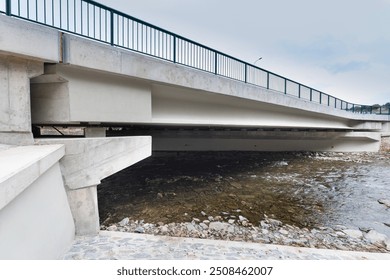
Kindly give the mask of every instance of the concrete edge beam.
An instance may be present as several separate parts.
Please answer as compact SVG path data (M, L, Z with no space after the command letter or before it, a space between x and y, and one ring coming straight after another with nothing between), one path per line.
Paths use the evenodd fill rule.
M53 144L65 144L66 153L64 157L60 162L65 186L70 189L78 189L98 185L102 179L107 177L150 156L152 149L152 140L150 136L134 136L130 137L89 138L73 139L36 139L36 143L40 145Z
M31 146L21 146L13 147L0 151L0 210L8 204L20 194L47 170L61 159L65 154L65 149L63 145L57 145Z
M165 61L141 54L130 51L112 47L108 45L78 37L70 34L64 34L63 38L64 42L64 63L76 67L86 68L147 80L153 83L159 83L194 89L219 94L233 96L285 107L293 108L300 110L308 111L319 114L330 115L341 118L356 120L389 121L389 116L374 115L368 114L356 114L305 100L295 97L279 93L259 87L220 76L212 75L203 71Z
M11 55L48 62L59 62L62 60L61 47L61 34L58 30L18 19L5 16L0 16L0 52Z

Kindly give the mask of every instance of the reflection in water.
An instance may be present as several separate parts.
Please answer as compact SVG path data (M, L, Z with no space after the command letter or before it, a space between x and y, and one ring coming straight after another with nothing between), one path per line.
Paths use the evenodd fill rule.
M126 217L152 223L187 222L193 218L204 219L203 215L243 216L256 226L265 214L288 224L309 228L314 227L342 225L352 228L373 228L390 236L390 228L384 224L390 224L389 210L385 206L378 203L378 199L390 198L390 167L389 154L340 154L231 152L183 153L157 154L104 180L98 188L99 203L101 220L106 225L117 222Z

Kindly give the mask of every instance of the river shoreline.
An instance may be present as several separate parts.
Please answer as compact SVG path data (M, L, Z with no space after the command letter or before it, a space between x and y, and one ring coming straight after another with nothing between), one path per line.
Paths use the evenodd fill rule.
M147 217L143 218L141 212L134 216L130 215L119 218L108 215L102 223L101 230L169 236L174 237L183 237L218 240L225 240L267 244L272 244L298 247L330 249L353 251L390 253L390 237L369 226L365 227L349 227L343 224L318 226L302 226L287 223L273 216L269 216L265 214L256 221L247 218L244 212L238 208L228 210L220 209L220 213L208 213L207 209L200 211L184 212L179 215L180 219L172 217L168 220L164 219L158 220ZM272 162L273 167L281 170L290 164L291 155L298 158L303 157L319 162L336 163L344 162L364 165L376 161L389 161L389 153L290 153ZM159 189L154 193L156 203L167 202L175 198L173 194L163 189L159 180ZM390 196L387 192L387 197L385 196L371 203L378 205L384 209L389 206L382 202L387 202ZM156 178L146 178L145 183L156 182ZM176 181L184 176L180 175L166 180ZM218 175L216 182L226 180L223 175ZM199 178L190 177L184 180L199 180ZM379 223L383 223L388 227L387 221L376 221ZM235 183L230 178L229 184ZM230 198L234 198L232 193Z

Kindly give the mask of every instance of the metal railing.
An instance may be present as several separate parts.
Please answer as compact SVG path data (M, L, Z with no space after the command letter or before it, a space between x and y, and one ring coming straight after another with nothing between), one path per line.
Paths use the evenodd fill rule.
M85 0L0 0L0 13L52 27L57 29L144 54L218 75L268 89L277 92L331 107L356 113L377 114L390 114L390 106L375 106L356 104L345 101L279 75L233 57L141 20L93 1Z

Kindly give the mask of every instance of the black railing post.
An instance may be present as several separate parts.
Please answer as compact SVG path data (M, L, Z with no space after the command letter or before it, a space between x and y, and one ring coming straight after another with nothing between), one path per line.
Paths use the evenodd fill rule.
M310 101L312 101L312 88L310 88Z
M270 84L269 72L267 72L267 89L270 89L269 83Z
M12 12L11 5L11 0L6 0L6 14L7 16L11 16Z
M173 62L176 63L176 58L177 60L176 55L176 45L177 37L175 36L173 36Z
M287 79L284 79L284 94L287 94Z
M217 68L217 60L218 62L217 54L218 56L217 52L214 52L215 56L215 60L214 65L215 69L214 70L215 75L219 74L218 73Z
M246 64L243 66L245 66L244 73L244 80L246 84L247 82L247 70L248 64L244 63Z
M301 84L299 84L298 91L298 98L301 98Z
M112 11L110 11L110 44L113 45L114 45L114 12Z

